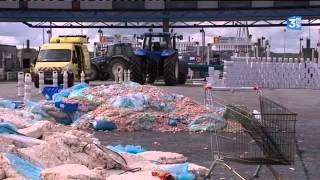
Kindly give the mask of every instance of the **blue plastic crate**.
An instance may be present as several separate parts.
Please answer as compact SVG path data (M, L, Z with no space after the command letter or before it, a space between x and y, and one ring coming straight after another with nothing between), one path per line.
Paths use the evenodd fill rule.
M79 105L76 103L67 103L60 101L59 102L55 102L55 107L61 109L66 112L73 112L77 111Z
M42 91L42 93L46 98L48 100L52 100L52 96L57 93L61 91L63 88L62 86L46 86L48 87L44 87Z

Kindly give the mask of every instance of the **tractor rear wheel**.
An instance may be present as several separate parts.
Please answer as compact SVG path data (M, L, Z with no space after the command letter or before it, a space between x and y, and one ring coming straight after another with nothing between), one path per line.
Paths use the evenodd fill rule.
M124 72L125 69L126 71L129 67L128 63L125 60L118 58L114 59L113 58L108 66L108 72L112 80L115 80L116 73L118 73L120 71Z
M179 75L179 65L178 56L176 55L169 57L165 59L164 60L164 70L163 75L164 73L164 78L165 84L170 86L175 85L177 84Z
M134 57L133 59L132 57L131 63L132 61L131 68L131 81L136 82L140 84L144 84L145 82L145 74L143 70L143 58L139 57Z

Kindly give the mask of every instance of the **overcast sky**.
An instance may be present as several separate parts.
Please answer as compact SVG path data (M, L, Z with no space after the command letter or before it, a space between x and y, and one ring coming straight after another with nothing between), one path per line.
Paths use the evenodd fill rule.
M0 23L0 44L16 45L20 49L28 38L30 40L32 47L37 47L41 45L43 41L42 38L42 29L29 28L25 25L21 23ZM267 39L271 38L271 47L272 51L277 52L283 52L284 48L284 35L285 37L284 28L286 27L261 27L259 28L250 28L249 30L252 35L255 42L257 38L263 36ZM317 41L318 43L319 35L318 30L320 27L303 27L302 31L290 30L286 30L286 52L298 52L299 48L299 39L300 37L304 38L309 37L309 30L310 28L311 40L311 46L316 46ZM211 43L214 36L235 36L238 28L209 28L204 31L206 31L206 43ZM127 29L101 29L104 31L104 35L113 35L117 33L125 35L141 34L147 31L147 29ZM190 36L197 41L201 41L201 35L198 29L176 29L174 31L184 35L184 41ZM93 42L97 42L99 38L98 29L82 29L83 34L89 36L90 46L89 44L89 49L92 50ZM53 36L62 35L68 35L81 34L81 29L53 29ZM47 38L47 35L44 36ZM305 45L305 42L302 44Z

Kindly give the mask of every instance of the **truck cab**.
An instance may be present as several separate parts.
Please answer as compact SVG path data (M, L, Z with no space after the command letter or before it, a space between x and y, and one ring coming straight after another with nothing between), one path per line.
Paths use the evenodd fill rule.
M91 69L89 53L87 46L88 40L87 36L60 36L51 38L50 43L42 45L40 48L39 54L34 65L33 71L34 81L35 87L39 88L39 72L42 71L44 72L44 80L45 84L52 84L53 80L53 71L57 71L58 75L58 85L63 84L63 72L67 70L68 76L68 85L69 87L73 85L74 81L80 80L80 76L82 71L86 74L85 79L88 81L90 77Z

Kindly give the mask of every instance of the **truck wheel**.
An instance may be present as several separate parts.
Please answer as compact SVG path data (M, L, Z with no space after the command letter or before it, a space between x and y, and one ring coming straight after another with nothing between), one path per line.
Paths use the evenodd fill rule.
M179 61L179 71L178 84L185 84L186 82L188 71L188 65L186 61Z
M98 71L96 67L92 65L91 65L90 80L93 81L98 79Z
M170 86L175 85L176 85L178 81L179 71L179 65L178 56L176 55L169 57L165 59L164 60L164 78L165 84Z
M39 88L39 75L36 74L34 77L34 84L35 88Z
M74 84L74 74L72 73L69 74L68 72L68 86L69 88L73 86Z
M111 62L108 66L108 72L112 80L115 80L115 73L118 73L119 70L127 70L129 66L127 62L124 60L118 58L116 59L111 60Z
M136 82L140 84L144 84L145 82L145 73L143 71L143 58L139 57L134 57L133 59L132 57L131 63L132 61L131 70L131 81Z

